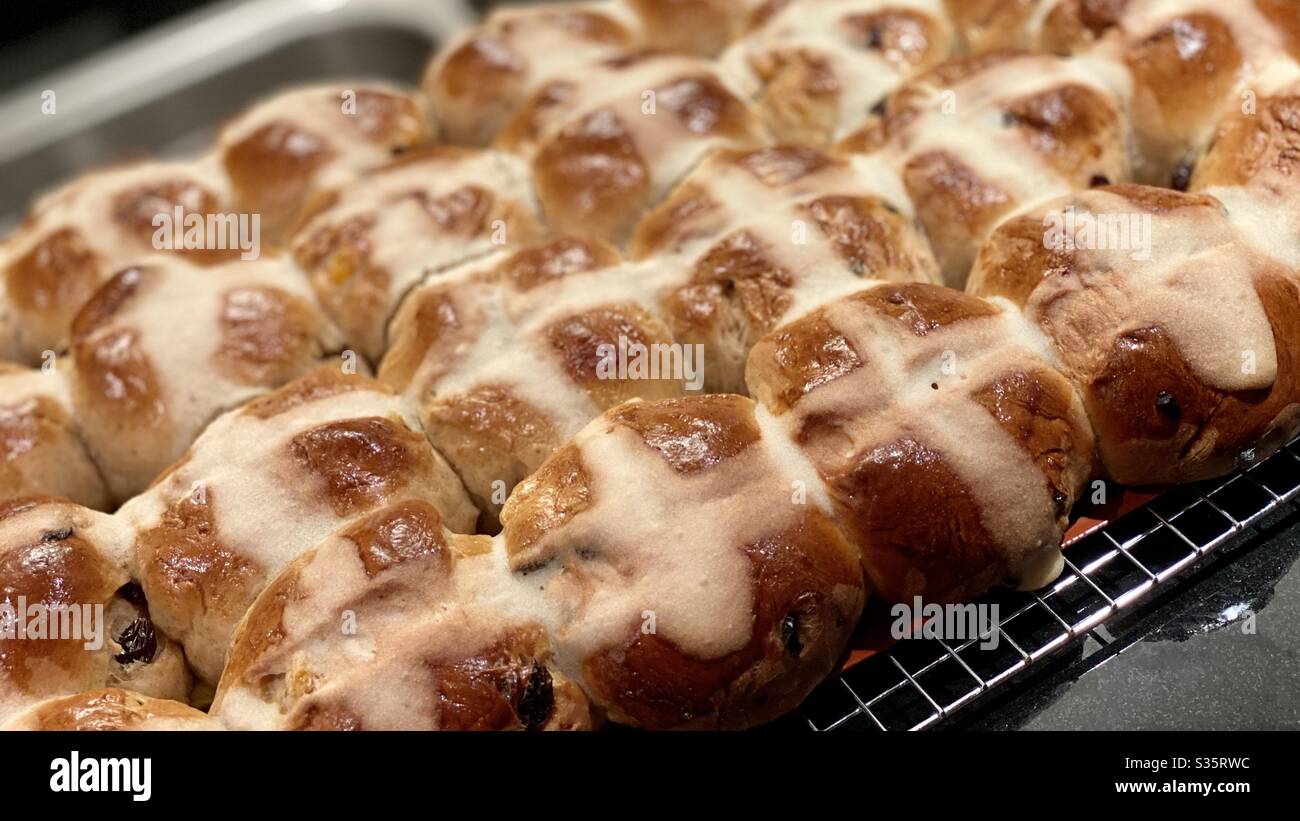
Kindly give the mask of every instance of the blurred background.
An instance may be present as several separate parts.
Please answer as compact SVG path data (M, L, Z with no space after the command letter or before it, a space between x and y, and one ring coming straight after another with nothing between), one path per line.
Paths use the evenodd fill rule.
M37 194L88 169L144 156L180 157L195 154L209 143L214 127L255 100L288 86L345 79L416 85L433 50L493 3L462 0L155 0L151 2L87 2L83 0L50 0L25 6L25 14L8 16L0 39L0 163L0 231L14 224Z
M38 3L23 3L22 14L7 14L5 27L0 27L0 64L6 68L0 75L0 93L10 90L88 54L101 50L137 32L197 8L211 4L210 0L158 0L127 2L114 2L78 0L44 0Z

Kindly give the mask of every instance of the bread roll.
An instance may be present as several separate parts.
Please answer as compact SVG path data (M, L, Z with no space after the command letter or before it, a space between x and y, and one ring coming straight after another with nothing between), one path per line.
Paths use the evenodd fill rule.
M413 400L434 448L447 457L487 517L482 524L491 531L507 493L564 442L603 410L630 398L659 398L680 395L685 385L704 376L692 350L673 346L675 336L656 310L656 283L671 273L661 261L622 265L615 250L594 240L563 238L513 252L501 252L429 280L409 296L393 324L393 345L380 370L379 378Z
M864 594L858 557L834 525L815 473L765 414L746 398L720 395L623 404L597 418L518 487L502 512L504 552L510 571L525 575L540 591L550 613L549 630L560 669L581 684L595 706L616 722L652 729L746 727L765 722L793 708L835 666L862 609Z
M0 246L0 301L0 359L32 365L41 363L43 351L62 351L72 318L94 291L120 268L156 257L177 255L201 266L239 257L239 247L177 247L170 230L159 236L162 217L171 225L178 207L183 216L221 214L231 209L229 188L222 174L204 164L143 162L89 173L38 200L22 224Z
M744 393L744 361L756 340L787 317L802 313L835 296L860 287L863 279L938 282L940 272L927 244L914 226L910 202L893 172L871 157L834 158L809 147L780 146L749 151L721 150L709 156L639 226L629 249L635 259L647 261L685 254L683 261L667 263L681 271L661 294L661 304L679 340L704 346L706 391Z
M843 137L906 78L933 67L954 53L954 34L940 0L826 0L813 3L769 2L762 8L757 25L730 47L721 59L723 66L753 100L770 131L777 139L822 148Z
M281 238L312 193L350 182L360 173L381 166L397 154L432 140L434 132L427 106L421 96L387 85L357 82L290 89L261 101L227 122L219 131L213 156L229 177L239 211L259 214L264 237L274 242Z
M1087 50L1119 23L1122 15L1132 0L944 0L947 9L958 29L966 50L977 53L1009 49L1029 49L1046 51L1064 55Z
M557 74L569 73L593 62L631 50L640 39L638 21L629 6L615 0L592 2L570 2L496 8L483 22L460 35L435 55L424 75L422 87L429 99L444 136L452 142L486 146L525 100Z
M1211 195L1225 205L1229 220L1245 240L1260 252L1278 259L1291 269L1300 270L1300 85L1298 81L1275 94L1258 98L1246 111L1233 112L1221 122L1208 151L1197 165L1189 187L1192 192Z
M843 298L770 333L755 347L746 370L750 390L825 480L839 521L860 552L873 591L892 601L954 602L968 600L1003 582L1033 590L1053 580L1062 568L1060 545L1070 510L1091 473L1092 435L1076 390L1056 368L1047 339L1012 307L926 284L882 284Z
M339 332L324 318L300 272L280 257L251 261L235 261L200 270L177 260L125 269L98 290L78 314L72 325L71 380L80 425L95 461L118 503L140 492L184 452L206 425L221 413L306 373L342 348Z
M981 241L1000 220L1018 210L1081 187L1127 180L1131 172L1124 75L1107 63L1086 58L1060 58L1043 54L999 52L950 61L906 84L890 97L884 117L871 119L842 145L847 150L877 152L898 170L939 260L946 285L961 288Z
M190 678L181 650L160 627L128 573L130 534L117 519L53 497L31 497L0 502L0 663L0 722L45 698L105 687L125 687L153 697L182 700L188 697Z
M219 721L179 701L152 698L117 688L105 688L45 700L15 715L0 725L0 730L41 731L155 731L173 730L194 731L216 731L225 729Z
M1081 390L1098 442L1102 471L1117 482L1136 485L1197 481L1252 463L1300 432L1300 310L1300 279L1293 268L1244 241L1220 202L1211 197L1126 184L1078 193L1002 224L982 251L969 287L974 294L1005 297L1025 306L1026 315L1050 337L1064 372Z
M643 214L667 194L673 185L712 149L720 147L756 147L768 139L756 115L708 60L643 52L607 60L550 79L527 100L497 138L498 147L523 154L529 160L539 196L551 225L559 232L596 237L615 244L625 243Z
M89 456L77 416L73 412L66 367L55 367L46 372L0 363L0 501L25 496L60 496L94 509L105 509L110 502L105 480Z
M529 613L527 603L538 596L530 580L512 579L493 552L489 537L454 535L444 528L439 510L425 501L411 500L383 507L345 527L294 561L259 597L240 625L211 712L235 729L429 730L588 729L593 723L584 693L557 669L544 628Z
M337 528L391 501L418 497L436 505L452 530L470 533L477 515L458 479L424 437L412 408L382 385L364 377L344 375L337 366L324 366L215 420L187 453L145 492L126 503L117 515L134 532L133 561L157 622L181 641L199 679L214 684L220 673L231 634L252 601L283 567Z
M365 356L377 363L386 346L386 325L403 297L426 273L439 271L510 244L516 247L537 240L542 231L526 165L516 156L501 153L439 146L414 150L342 187L319 196L290 237L295 260L307 271L323 305Z
M751 19L765 6L774 4L765 0L621 0L637 14L642 43L647 47L705 56L715 56L733 39L751 25Z
M1098 53L1127 68L1133 86L1132 117L1140 162L1135 170L1136 181L1185 190L1192 173L1224 115L1253 108L1254 102L1300 76L1300 14L1292 0L1245 0L1230 4L1208 0L1130 0L1118 18L1119 24L1098 48Z

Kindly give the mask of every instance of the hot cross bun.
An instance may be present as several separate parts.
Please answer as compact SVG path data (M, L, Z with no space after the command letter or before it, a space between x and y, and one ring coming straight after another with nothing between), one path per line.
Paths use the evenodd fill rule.
M413 408L381 384L362 376L342 373L338 365L326 365L213 421L182 458L143 493L126 503L117 515L133 532L132 561L157 622L184 644L187 658L203 682L216 683L234 627L259 593L280 570L335 529L391 501L420 497L436 505L453 531L472 532L477 513L456 476L425 439Z
M125 687L153 697L185 701L189 698L190 674L179 646L160 626L129 571L130 533L119 519L52 497L28 497L0 502L0 722L43 699L107 687Z

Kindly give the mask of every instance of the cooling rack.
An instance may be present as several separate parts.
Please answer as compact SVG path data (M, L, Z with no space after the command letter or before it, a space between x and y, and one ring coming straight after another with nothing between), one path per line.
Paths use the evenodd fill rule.
M1031 593L1000 591L981 598L977 604L998 605L1000 615L996 648L985 648L991 632L959 643L936 638L902 640L821 685L790 720L788 726L815 731L870 730L920 730L941 726L993 693L1004 693L1009 685L1069 648L1122 612L1128 612L1165 590L1269 514L1300 497L1300 442L1299 438L1269 458L1230 477L1173 488L1147 504L1091 532L1065 550L1065 570L1053 586Z

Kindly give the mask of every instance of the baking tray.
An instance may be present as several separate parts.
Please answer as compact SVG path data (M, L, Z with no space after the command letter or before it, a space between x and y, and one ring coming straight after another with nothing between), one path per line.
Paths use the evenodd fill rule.
M235 0L182 17L8 93L0 101L0 231L6 231L19 221L35 195L99 166L143 156L194 157L210 144L214 126L262 96L286 86L339 79L383 80L411 86L418 82L422 68L436 47L476 18L468 4L459 0ZM55 114L42 114L42 94L54 91Z

